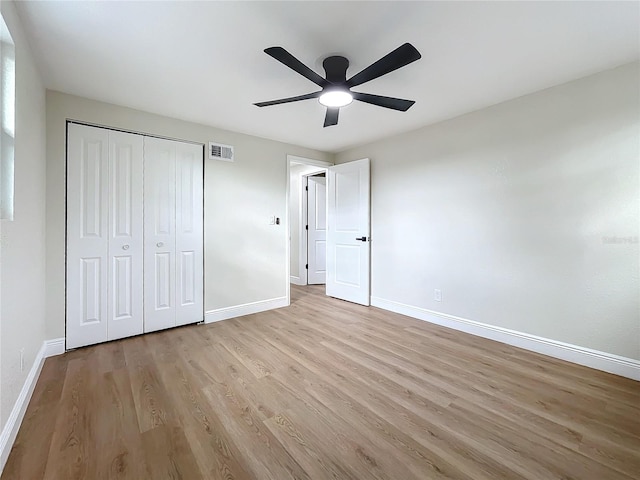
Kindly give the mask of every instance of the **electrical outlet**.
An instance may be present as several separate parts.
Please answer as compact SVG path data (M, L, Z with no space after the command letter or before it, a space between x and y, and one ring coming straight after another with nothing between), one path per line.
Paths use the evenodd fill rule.
M24 348L21 348L20 351L20 371L23 372L24 370Z
M441 302L442 300L442 294L440 289L434 289L434 300L438 302Z

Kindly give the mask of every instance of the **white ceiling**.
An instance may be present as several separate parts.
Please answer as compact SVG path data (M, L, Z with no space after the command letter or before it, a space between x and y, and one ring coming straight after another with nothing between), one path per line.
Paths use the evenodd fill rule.
M640 2L283 2L120 2L29 1L16 3L47 88L222 128L333 152L386 136L416 128L639 59L640 55ZM353 90L417 100L406 114L357 102L341 109L339 125L323 129L324 109L315 99L259 109L251 103L317 91L317 86L262 52L265 47L281 46L323 76L322 59L331 54L342 54L351 61L348 78L405 42L411 42L421 53L423 59Z

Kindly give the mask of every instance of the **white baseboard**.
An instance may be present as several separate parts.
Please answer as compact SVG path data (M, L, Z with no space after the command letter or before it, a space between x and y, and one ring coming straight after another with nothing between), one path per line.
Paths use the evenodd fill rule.
M482 323L381 298L371 296L371 302L372 306L468 333L553 357L636 380L640 381L640 361L620 356L512 330Z
M48 340L44 342L45 347L44 358L55 356L65 353L65 337L60 338Z
M23 386L0 436L0 475L3 470L15 440L44 363L46 358L64 353L65 338L59 338L44 341L34 360L33 364L26 378Z
M289 304L287 297L279 297L276 298L265 300L229 307L212 310L205 312L205 323L210 323L251 314L258 313L264 311L288 306Z
M303 286L307 284L305 282L304 284L300 277L291 275L290 278L290 283L293 284Z

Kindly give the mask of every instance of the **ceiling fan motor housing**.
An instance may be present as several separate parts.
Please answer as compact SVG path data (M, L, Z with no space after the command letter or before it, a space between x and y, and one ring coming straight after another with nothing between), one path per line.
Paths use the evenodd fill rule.
M326 73L326 80L333 84L342 84L346 83L346 72L349 66L349 62L347 58L340 56L329 56L323 62L323 67Z

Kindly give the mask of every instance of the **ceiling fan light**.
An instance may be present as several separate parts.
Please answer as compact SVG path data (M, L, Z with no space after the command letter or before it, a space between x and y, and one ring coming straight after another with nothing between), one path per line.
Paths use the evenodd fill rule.
M353 101L353 97L350 92L343 90L331 90L322 94L319 98L319 102L323 105L327 107L341 107L345 106L349 104Z

